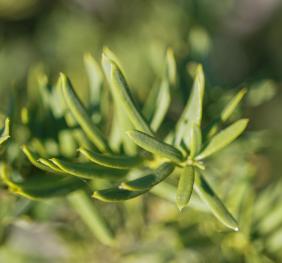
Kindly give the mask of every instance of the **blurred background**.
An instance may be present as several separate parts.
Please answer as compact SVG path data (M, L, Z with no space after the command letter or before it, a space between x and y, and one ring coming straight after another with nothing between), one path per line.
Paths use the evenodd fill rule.
M144 101L156 80L161 74L165 50L168 46L174 50L177 62L178 80L181 92L175 95L178 100L172 110L171 116L183 106L189 93L192 81L188 76L194 62L203 64L207 80L207 107L205 113L208 119L228 98L223 95L237 91L239 87L247 86L249 91L242 113L251 119L249 133L254 132L253 140L247 138L242 147L234 150L239 155L248 151L254 151L246 157L256 171L252 184L253 189L257 194L278 182L281 177L282 165L282 91L282 0L225 0L219 1L199 0L48 0L0 0L0 110L4 112L11 87L21 93L28 85L30 72L39 67L43 67L54 84L60 72L65 72L72 80L74 85L82 96L87 85L87 78L83 64L83 55L88 51L100 62L102 47L107 46L117 54L123 65L129 79L140 102ZM94 241L88 231L75 220L75 216L65 206L64 201L51 201L38 206L16 223L12 233L0 249L0 262L68 262L208 262L208 257L201 257L202 252L215 258L212 262L256 262L252 259L248 261L239 253L242 242L238 241L241 237L222 237L222 233L214 233L214 229L201 225L199 230L190 230L203 216L189 210L179 219L174 206L154 197L147 209L147 217L138 219L125 216L112 223L114 225L125 225L130 234L123 234L123 227L119 228L120 238L126 247L123 251L105 248ZM281 246L279 253L266 251L267 260L262 262L282 262ZM16 197L3 197L9 208L15 202ZM139 201L129 203L127 210L132 212ZM240 248L230 248L233 239L237 240ZM190 213L195 214L192 224L187 218ZM282 233L274 243L282 243ZM145 224L145 238L140 227ZM159 248L159 242L164 239L163 248ZM223 239L228 243L227 248L222 246ZM282 217L282 209L275 217ZM159 213L154 213L154 207L158 208ZM118 206L113 212L120 213ZM218 167L223 164L218 159ZM259 245L265 248L265 242ZM132 220L126 223L122 220ZM155 249L159 254L154 255ZM106 212L110 208L106 205Z

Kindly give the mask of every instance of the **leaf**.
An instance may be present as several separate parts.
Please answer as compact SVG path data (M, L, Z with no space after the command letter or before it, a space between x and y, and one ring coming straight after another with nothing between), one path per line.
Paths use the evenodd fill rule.
M119 188L128 190L133 191L140 191L147 190L158 184L167 178L173 171L175 167L172 163L164 163L155 170L150 174L140 178L126 182L121 183L121 184Z
M122 107L125 111L128 117L134 126L136 128L147 133L152 135L153 133L151 129L144 118L142 114L137 108L136 104L130 92L130 90L125 78L122 72L114 62L111 62L111 80L110 85L113 96L117 105Z
M119 155L101 154L82 148L81 148L77 150L89 160L102 166L118 169L130 169L140 165L143 161L141 157L139 156L125 156Z
M202 143L202 137L200 128L195 124L190 124L192 125L187 125L187 134L185 131L184 142L186 147L187 145L190 151L190 158L194 158L196 154L198 154L201 149Z
M157 106L157 104L156 102L159 95L160 89L160 87L159 82L156 82L152 87L150 90L146 100L142 109L142 112L144 116L146 119L151 121L152 119Z
M108 47L104 47L103 49L102 56L102 66L107 79L110 84L111 80L111 63L114 62L119 68L123 74L125 74L121 63L117 57Z
M222 112L220 116L221 121L224 122L228 120L232 114L246 94L248 89L244 88L240 90L231 100L225 107Z
M174 53L172 49L170 48L168 48L166 54L166 60L165 75L167 76L170 86L175 86L176 84L177 71L176 67L176 63Z
M177 191L176 196L176 204L180 211L187 205L191 197L193 190L194 180L195 176L194 169L192 166L185 166L181 175L180 176L178 183Z
M148 191L149 190L139 191L132 191L116 188L111 188L107 189L96 191L93 193L93 197L99 200L106 202L116 202L128 200L136 197L139 196Z
M111 65L113 61L118 66L124 76L124 70L123 70L120 62L112 51L104 47L102 57L102 63L105 74L111 89L111 91L114 101L114 109L112 127L110 137L110 145L116 152L120 152L120 147L123 146L125 152L131 155L136 153L136 145L127 138L125 131L133 128L132 124L127 115L126 110L122 106L114 90L111 86Z
M130 140L129 140L127 134L126 136L126 131L133 129L133 127L130 121L127 117L123 110L117 107L117 105L115 105L114 109L112 125L110 137L110 142L111 148L115 150L117 152L121 152L121 148L126 154L131 155L136 155L136 151L137 147L135 143Z
M55 197L60 196L64 196L78 189L86 188L86 184L82 181L72 177L58 176L51 176L42 174L38 175L27 176L23 182L15 182L11 177L10 172L7 166L3 164L1 173L3 181L8 185L10 190L15 193L23 196L27 198L36 199Z
M90 53L86 53L84 56L84 64L87 74L89 82L90 92L90 99L91 105L95 106L100 104L101 92L102 87L103 83L103 75L100 68L98 64Z
M144 149L152 153L157 155L168 159L176 163L181 163L184 159L181 152L177 149L171 145L162 142L158 140L154 137L140 131L132 130L134 131L128 131L127 133L130 138L139 146Z
M40 157L39 155L32 151L25 145L23 145L22 148L23 153L24 153L30 162L36 167L44 171L51 173L58 173L56 172L48 166L45 165L39 162L38 160Z
M147 119L150 120L150 125L153 131L157 131L164 119L166 114L168 111L171 100L170 89L175 86L176 82L176 65L173 50L169 48L166 53L164 72L160 84L154 85L150 91L142 111Z
M169 84L167 80L163 80L160 88L156 103L155 111L151 122L151 127L153 131L157 131L162 123L168 111L171 100L170 93L170 88Z
M67 106L65 101L63 92L60 86L60 80L58 80L56 84L52 89L52 93L51 91L50 95L47 88L47 84L43 85L41 85L41 91L43 98L44 101L46 101L46 104L49 103L51 109L56 119L57 118L58 119L62 117L66 114L67 110Z
M200 197L209 207L218 220L221 222L226 226L234 230L235 231L239 231L238 223L237 222L230 213L216 194L212 189L205 179L196 168L195 170L195 177L194 186L197 193Z
M207 146L196 158L198 160L204 159L205 158L220 150L235 140L246 128L249 120L247 119L242 119L238 121L237 121L220 132L211 139Z
M63 92L66 103L73 116L75 119L79 124L88 137L100 151L104 152L109 151L109 146L108 148L107 142L102 133L93 123L91 119L88 115L84 107L79 99L76 94L69 79L63 74L61 74L60 77L59 82L60 80L60 86Z
M191 123L195 124L200 127L201 125L203 105L203 101L205 80L202 66L200 64L197 68L193 86L191 94L187 104L186 105L182 114L176 126L176 130L175 145L179 146L183 138L184 132L188 133L186 128L187 124Z
M246 94L248 89L244 88L237 93L225 107L221 113L220 117L214 120L208 133L208 138L210 138L214 136L216 134L220 127L220 124L224 123L228 120L239 104Z
M56 158L52 158L51 161L60 169L66 173L70 175L82 178L89 179L97 178L112 179L120 179L124 177L128 172L128 170L114 169L102 167L91 163L81 163L69 162L61 160Z
M114 242L114 237L112 232L102 216L101 215L98 210L95 206L92 200L91 201L85 192L80 191L78 192L72 193L68 198L69 202L82 219L83 221L89 228L94 234L97 239L102 243L106 245L112 245Z
M66 173L57 167L54 163L47 159L43 158L39 158L38 161L39 162L47 167L49 167L52 171L53 169L53 173L57 173L59 174L66 175Z
M8 118L6 118L4 123L4 127L1 129L0 134L0 145L5 143L10 137L10 119Z

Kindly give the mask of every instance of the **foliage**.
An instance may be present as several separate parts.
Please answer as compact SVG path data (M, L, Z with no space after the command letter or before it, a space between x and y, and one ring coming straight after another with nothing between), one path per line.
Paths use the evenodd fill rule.
M3 240L7 236L11 225L20 215L44 206L42 200L65 200L102 244L112 247L109 262L125 260L129 262L147 257L154 262L164 262L171 259L181 263L182 257L191 257L196 262L203 262L202 251L206 251L217 262L224 260L237 263L242 257L247 262L274 262L281 254L279 227L280 223L279 186L270 186L257 197L253 186L255 167L246 159L262 147L260 133L251 133L240 140L236 140L244 131L248 123L246 118L235 121L237 107L246 94L246 87L240 90L207 122L204 117L206 103L204 99L205 79L202 66L198 64L192 75L194 79L189 99L173 126L166 127L174 94L178 92L176 63L171 49L167 50L162 74L157 86L150 93L141 110L125 75L125 71L116 57L109 49L105 48L102 57L102 70L90 54L86 55L84 61L89 80L89 95L87 100L80 98L68 77L61 73L56 85L49 84L46 74L40 70L36 77L36 84L27 89L27 102L23 106L21 98L15 96L11 100L10 108L21 108L6 118L1 134L1 174L3 182L10 191L31 201L22 206L23 199L17 199L21 208L11 207L8 213L10 218L3 225ZM122 217L116 209L107 212L107 207L91 201L90 196L105 202L128 201L123 205ZM164 245L164 250L159 250L161 234L171 237ZM142 212L144 205L149 212L149 224L144 226L144 216ZM155 204L161 210L162 202L169 211L154 215ZM140 227L148 231L160 236L156 239L148 234L140 233ZM137 251L130 243L130 239L139 239ZM182 213L178 214L168 202L174 202ZM271 204L276 207L270 214L263 213ZM148 192L166 200L157 202ZM224 226L210 218L210 211ZM156 240L148 248L147 239ZM78 245L69 238L69 245ZM70 253L73 261L80 260ZM112 213L113 220L105 220ZM170 229L169 224L175 225L174 230ZM10 131L10 117L13 124ZM222 148L231 145L221 153ZM225 227L239 232L228 231ZM126 224L121 223L126 216ZM114 256L115 251L119 251L118 255ZM101 253L98 248L95 253Z

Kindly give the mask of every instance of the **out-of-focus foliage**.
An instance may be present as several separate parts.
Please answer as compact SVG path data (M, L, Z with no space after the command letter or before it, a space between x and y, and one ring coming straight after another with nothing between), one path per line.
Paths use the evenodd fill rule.
M96 0L44 1L28 0L14 1L0 0L0 129L8 115L12 120L9 133L13 139L9 138L0 147L0 159L25 175L40 176L39 171L29 163L19 147L23 144L29 143L38 150L41 156L64 156L71 159L77 157L75 150L78 145L77 141L71 139L60 111L49 112L49 104L60 105L62 101L56 101L58 91L50 85L56 81L59 72L65 72L72 80L79 96L86 106L95 105L91 111L93 121L109 132L103 117L97 115L97 96L88 87L100 85L99 75L88 81L82 58L86 51L92 53L98 61L103 46L109 46L118 56L139 103L143 105L159 86L163 75L164 54L168 45L175 50L177 65L177 78L169 112L160 131L160 136L164 136L178 118L190 93L197 63L203 63L207 80L205 102L204 126L216 117L236 93L230 88L247 87L248 91L243 105L237 109L230 121L234 121L244 115L251 119L250 126L245 136L208 161L206 166L209 171L209 181L239 223L240 232L236 233L227 230L211 216L207 208L192 194L190 205L180 215L175 205L176 182L173 178L152 189L151 193L121 204L105 204L89 199L82 191L64 198L57 198L44 201L30 200L12 195L1 180L0 229L0 262L205 262L280 262L282 257L281 238L281 168L282 131L281 120L282 39L281 0L259 1L254 0L226 1L158 0L148 1L126 0ZM148 106L144 114L157 125L158 117L150 115ZM94 187L103 188L109 186L105 181L96 180ZM105 114L112 105L103 104L99 110ZM20 174L14 173L14 180L21 180ZM82 141L81 135L76 134L77 140ZM48 92L44 94L46 83Z

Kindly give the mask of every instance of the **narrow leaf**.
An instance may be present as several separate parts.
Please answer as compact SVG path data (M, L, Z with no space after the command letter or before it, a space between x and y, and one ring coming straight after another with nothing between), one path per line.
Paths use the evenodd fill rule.
M172 173L174 169L174 165L171 163L164 163L150 174L140 178L126 182L121 183L120 187L119 188L128 190L133 191L140 191L147 190L158 184L164 180Z
M191 123L187 125L187 134L185 131L184 141L186 147L187 145L190 151L190 157L192 158L197 154L198 154L201 149L202 143L202 137L200 127L195 124Z
M176 132L175 145L180 145L184 135L185 129L188 123L192 123L195 124L200 127L202 118L203 101L205 80L202 66L200 65L199 65L196 70L196 74L192 90L190 97L180 118L176 126Z
M136 104L130 92L130 90L125 78L118 66L112 62L111 65L111 81L110 86L112 90L114 98L115 96L116 98L116 103L122 107L125 111L128 117L134 126L136 128L142 131L152 135L153 133L151 129L144 118L142 114L137 108Z
M166 54L166 70L165 74L168 78L168 80L170 84L170 86L175 86L176 82L176 78L177 74L176 69L176 63L174 53L172 49L170 48L168 48Z
M139 191L132 191L116 188L110 188L108 189L107 189L96 191L93 193L93 197L99 200L106 202L116 202L128 200L136 197L141 195L147 191L149 190Z
M118 66L124 76L124 70L123 70L120 62L112 51L104 47L102 57L102 63L105 74L111 89L111 91L114 101L114 114L111 133L110 136L110 144L115 151L118 152L120 151L120 147L123 146L124 150L127 154L131 155L136 153L136 146L133 142L129 140L125 133L125 131L133 128L132 123L128 117L125 108L121 104L119 100L118 96L115 91L112 87L111 66L113 62Z
M176 198L176 204L180 211L187 205L191 197L193 190L194 180L195 176L194 169L192 166L185 166L181 175L180 176L177 189Z
M157 98L155 110L151 123L151 127L153 131L157 131L160 126L162 123L168 111L171 100L170 93L170 87L168 82L166 79L162 81L158 96Z
M89 82L90 92L90 100L91 104L95 106L100 104L101 93L101 89L103 84L103 76L100 68L98 64L90 53L86 53L84 56L84 63L88 78Z
M248 123L248 119L242 119L238 121L237 121L225 129L220 132L212 138L207 146L196 158L198 160L204 159L205 158L220 150L235 140L246 128Z
M195 173L195 179L194 186L197 193L200 197L209 207L213 213L217 218L220 221L225 225L235 231L239 231L238 224L237 222L230 213L216 194L212 189L205 179L199 172L196 168Z
M247 89L245 88L243 88L236 94L226 106L223 110L220 117L222 122L224 122L229 119L232 114L246 94L247 93Z
M155 110L157 106L156 102L159 95L160 89L160 87L159 82L155 82L157 83L154 83L150 90L142 109L142 112L145 118L150 121L152 120Z
M154 137L147 134L139 131L134 130L132 131L128 131L127 133L130 138L139 146L148 151L159 156L166 158L174 162L178 163L183 161L184 159L181 152L179 150L172 146L168 144L162 142L158 140Z
M143 161L141 157L139 156L125 156L119 155L101 154L82 148L78 149L78 151L86 157L90 161L106 167L114 168L119 169L128 169L133 168L140 165Z
M23 153L24 153L30 162L36 167L44 171L51 173L56 173L58 172L54 172L54 170L50 168L50 167L43 164L38 161L38 160L40 157L39 155L32 151L25 145L23 145L22 148Z
M6 118L4 124L4 126L0 132L0 145L7 141L10 137L10 119L8 118Z
M86 188L86 184L82 181L72 177L58 176L51 176L43 174L37 175L27 176L23 182L16 182L11 178L10 173L11 172L6 165L3 165L1 169L3 169L1 173L3 181L8 185L10 190L15 193L23 196L27 198L36 199L55 197L60 196L64 196L78 189Z
M210 130L208 132L208 138L210 138L214 136L218 131L220 127L221 124L226 122L228 120L235 110L246 94L248 89L244 88L237 93L225 107L221 113L219 118L215 119L210 126L211 126Z
M108 148L107 142L102 133L93 123L91 119L88 115L84 107L79 99L76 94L72 86L70 81L65 75L61 74L60 79L60 85L63 92L66 103L73 116L79 124L83 130L89 138L97 147L101 152L109 151L109 146Z
M54 163L47 159L41 157L41 158L38 159L38 163L39 162L47 167L49 167L52 171L53 169L53 173L56 173L65 175L66 173L57 167Z
M121 179L127 174L128 170L115 169L107 168L96 165L92 163L81 163L69 162L54 158L50 160L60 169L66 173L67 173L74 176L87 179L99 178L110 179Z

